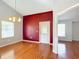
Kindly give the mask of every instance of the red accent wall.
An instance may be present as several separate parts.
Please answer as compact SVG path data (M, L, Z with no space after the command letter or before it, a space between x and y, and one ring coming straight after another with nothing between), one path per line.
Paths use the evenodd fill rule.
M39 22L42 21L50 21L50 43L52 43L53 35L53 12L51 11L47 11L49 12L40 13L26 16L23 16L23 39L26 40L39 41Z

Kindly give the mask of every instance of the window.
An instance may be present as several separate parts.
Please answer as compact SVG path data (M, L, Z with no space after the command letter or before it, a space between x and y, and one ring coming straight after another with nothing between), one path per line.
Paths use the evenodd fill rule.
M6 21L1 21L2 29L2 38L4 38L13 37L14 35L14 23Z
M65 37L65 24L58 24L58 36L61 37Z

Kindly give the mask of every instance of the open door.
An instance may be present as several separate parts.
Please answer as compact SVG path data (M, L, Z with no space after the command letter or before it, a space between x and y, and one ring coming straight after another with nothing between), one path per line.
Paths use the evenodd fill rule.
M40 43L45 43L50 44L50 21L42 21L44 22L39 22L39 39Z

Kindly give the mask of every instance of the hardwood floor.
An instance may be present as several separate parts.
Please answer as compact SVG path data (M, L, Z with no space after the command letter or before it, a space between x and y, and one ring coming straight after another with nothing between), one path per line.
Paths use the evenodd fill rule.
M58 47L58 59L79 59L79 42L59 42Z
M1 48L0 49L0 59L57 59L57 56L53 53L52 52L52 46L44 44L31 43L25 42L21 42L11 45Z
M56 56L53 52L52 54L52 46L50 45L44 44L32 43L24 42L20 42L18 43L4 47L0 48L0 59L79 59L79 42L59 42L58 47L58 58L57 55Z

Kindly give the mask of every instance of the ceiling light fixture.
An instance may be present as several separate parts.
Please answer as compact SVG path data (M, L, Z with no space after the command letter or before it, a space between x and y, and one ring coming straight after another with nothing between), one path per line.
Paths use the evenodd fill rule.
M9 20L15 22L16 21L20 22L21 20L21 18L16 16L11 16L13 17L9 17ZM15 3L14 5L15 11L16 13L16 0L15 0L14 4Z

